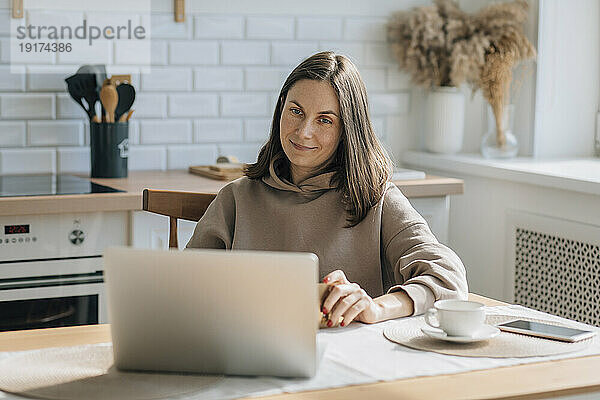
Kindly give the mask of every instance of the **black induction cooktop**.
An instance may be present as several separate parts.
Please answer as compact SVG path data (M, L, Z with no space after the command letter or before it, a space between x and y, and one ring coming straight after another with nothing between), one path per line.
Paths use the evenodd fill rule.
M93 183L86 179L71 175L61 174L45 174L41 175L10 175L0 176L0 197L29 196L57 195L76 194L105 193L124 192L113 188Z

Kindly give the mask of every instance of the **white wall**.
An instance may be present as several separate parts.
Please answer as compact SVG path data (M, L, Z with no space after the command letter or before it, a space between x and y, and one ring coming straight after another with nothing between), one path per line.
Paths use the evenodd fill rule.
M540 27L537 93L536 98L534 156L539 157L570 156L593 156L596 121L600 96L600 3L596 0L580 0L573 2L542 0L540 4Z
M427 4L425 0L398 3L379 0L367 3L358 0L326 2L311 0L305 2L255 1L234 0L217 2L187 1L188 14L185 23L174 23L171 0L152 1L151 31L152 35L152 73L146 75L136 61L135 50L118 43L107 43L108 51L96 58L71 56L71 63L55 67L55 74L41 74L37 65L22 65L18 74L9 73L7 49L9 39L7 30L0 28L0 164L3 174L22 172L89 172L89 129L82 110L66 93L64 79L84 63L110 63L109 73L131 73L138 93L130 129L130 170L186 168L190 165L212 163L220 154L233 154L243 161L252 162L267 136L276 96L285 78L302 59L321 50L334 50L347 55L355 61L365 81L369 95L372 118L378 136L387 144L391 136L405 136L411 94L407 75L398 72L385 39L385 25L390 12L399 8ZM33 0L25 3L27 22L41 14L45 20L80 22L84 18L99 17L100 12L81 9L88 3L62 2L64 6L71 5L71 10L64 13L47 12L47 2ZM0 26L9 20L9 8L0 9Z

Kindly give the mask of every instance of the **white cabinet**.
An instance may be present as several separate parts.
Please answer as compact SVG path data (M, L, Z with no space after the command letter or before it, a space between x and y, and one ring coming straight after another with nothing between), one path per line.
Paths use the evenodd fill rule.
M137 248L168 249L169 218L165 216L143 211L133 211L131 214L131 233L132 231L131 245ZM178 220L178 240L179 248L183 249L191 237L196 224L196 222Z
M448 243L449 202L449 196L441 196L439 197L409 198L410 202L417 211L424 217L433 233L439 241L444 244Z
M131 243L133 247L141 248L168 249L169 218L165 216L155 214L143 211L135 211L131 213L131 230L132 234ZM449 200L448 196L441 196L439 197L413 198L409 199L414 208L423 216L436 236L439 241L446 244L448 236ZM196 223L184 220L180 220L178 226L178 243L180 249L184 248L191 237L193 233Z

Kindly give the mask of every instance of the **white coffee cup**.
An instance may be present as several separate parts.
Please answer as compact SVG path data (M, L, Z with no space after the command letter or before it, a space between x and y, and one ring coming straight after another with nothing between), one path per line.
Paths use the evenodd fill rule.
M441 329L446 332L449 336L471 336L484 326L485 320L485 315L484 304L478 302L461 300L439 300L434 303L434 308L430 308L425 315L425 319L428 325Z

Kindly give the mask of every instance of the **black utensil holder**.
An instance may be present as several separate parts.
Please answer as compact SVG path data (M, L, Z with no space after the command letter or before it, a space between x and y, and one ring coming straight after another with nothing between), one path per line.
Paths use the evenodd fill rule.
M127 177L128 173L128 122L102 123L91 122L90 126L91 178L120 178Z

